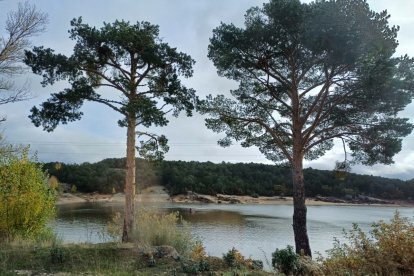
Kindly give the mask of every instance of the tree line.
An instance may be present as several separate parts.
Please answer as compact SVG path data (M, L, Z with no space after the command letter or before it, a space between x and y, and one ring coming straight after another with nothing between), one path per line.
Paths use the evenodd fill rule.
M289 167L281 165L270 165L254 163L223 163L172 161L150 162L137 158L136 176L137 190L154 185L163 185L171 195L186 193L190 191L198 193L211 195L220 194L262 196L292 196L293 192L291 183L292 173ZM324 196L345 197L363 195L392 200L405 200L414 198L414 179L406 181L375 176L349 173L344 180L338 178L334 171L306 168L304 172L307 189L306 193L308 197ZM45 163L43 167L48 173L57 177L60 182L75 185L80 192L96 192L103 193L122 192L124 188L125 166L125 158L110 158L94 163L70 164Z

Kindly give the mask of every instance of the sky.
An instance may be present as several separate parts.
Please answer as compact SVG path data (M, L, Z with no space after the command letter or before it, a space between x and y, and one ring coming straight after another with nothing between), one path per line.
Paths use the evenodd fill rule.
M261 6L266 1L252 0L81 0L28 0L40 10L48 14L49 20L47 31L32 39L34 46L43 46L54 49L60 53L70 55L74 44L69 38L70 19L82 16L84 23L100 28L103 22L111 22L122 19L134 23L138 21L148 21L159 26L162 40L178 50L187 53L196 61L193 78L183 79L183 83L197 91L197 95L202 98L209 94L228 94L231 89L237 88L237 83L217 75L214 65L207 57L207 49L212 30L222 22L229 23L242 27L246 10L253 6ZM0 130L8 143L30 145L31 152L36 152L39 160L45 162L52 162L56 161L68 163L94 162L107 158L120 158L125 156L126 129L118 127L117 122L121 116L99 103L86 103L82 109L84 115L80 121L58 126L54 132L49 133L35 127L28 117L32 106L37 106L48 98L51 93L59 92L68 85L65 82L43 88L40 84L40 77L28 72L14 79L15 84L19 85L27 82L31 92L31 100L0 106L0 115L6 115L8 120L0 125ZM171 118L168 126L151 130L157 133L166 135L169 140L170 151L166 155L167 160L226 162L250 162L272 164L255 148L242 148L237 142L229 148L223 148L217 145L217 140L225 136L213 132L204 126L204 117L198 114L188 118L183 114L178 118ZM371 8L377 12L387 9L390 15L390 25L400 25L398 55L407 54L414 57L414 17L411 13L414 9L414 0L367 0ZM402 151L394 157L395 163L389 166L381 165L368 166L356 165L352 168L352 172L393 178L408 179L414 178L414 133L404 138ZM305 162L306 167L328 170L333 170L335 161L344 161L343 146L339 143L324 156L311 162ZM0 34L4 34L4 24L7 13L17 8L17 0L2 0L0 4ZM400 114L414 122L414 104L411 104Z

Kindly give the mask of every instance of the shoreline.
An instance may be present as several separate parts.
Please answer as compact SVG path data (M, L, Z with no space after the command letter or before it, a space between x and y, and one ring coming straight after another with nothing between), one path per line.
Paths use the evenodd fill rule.
M136 195L135 201L138 203L142 202L147 203L184 203L225 204L247 204L270 205L293 205L293 197L281 197L277 196L273 197L267 197L261 196L257 197L247 196L225 195L219 194L215 196L197 194L191 192L185 195L181 194L172 196L169 195L162 186L155 186L144 189L141 193ZM86 203L124 203L125 198L123 193L111 194L85 193L78 193L74 194L68 193L64 193L58 197L56 205L60 205ZM306 198L306 206L373 206L396 207L414 207L414 201L388 201L387 203L347 202L343 202L322 200L319 198Z

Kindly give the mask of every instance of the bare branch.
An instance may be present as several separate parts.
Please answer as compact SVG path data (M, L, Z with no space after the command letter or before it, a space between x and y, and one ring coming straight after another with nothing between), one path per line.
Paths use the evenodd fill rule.
M13 82L0 79L0 105L27 100L31 98L30 95L28 88L28 84L27 82L21 87L17 89L14 89L14 84Z
M24 73L22 62L24 56L24 50L31 45L30 38L44 32L48 19L47 14L41 12L27 1L23 3L19 3L16 11L11 11L7 16L5 27L7 33L6 37L0 37L0 75L7 75L8 79L12 75ZM15 88L13 82L7 79L0 78L0 105L21 101L28 99L29 95L27 86L27 82L20 88ZM2 117L0 122L4 121L6 117Z
M22 61L24 49L30 46L31 44L29 39L43 32L45 29L48 19L47 15L37 10L35 6L26 1L26 2L18 4L18 9L9 13L6 22L6 29L8 36L7 38L3 37L1 38L0 51L0 67L7 66Z

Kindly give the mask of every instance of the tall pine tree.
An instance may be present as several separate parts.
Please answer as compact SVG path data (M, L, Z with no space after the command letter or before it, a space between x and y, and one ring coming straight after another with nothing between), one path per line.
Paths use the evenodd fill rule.
M190 117L196 100L194 90L186 88L180 81L179 76L191 77L193 61L189 55L179 52L160 40L158 26L145 22L139 22L133 25L124 21L116 21L112 24L106 23L100 30L83 23L81 18L71 20L70 38L76 41L71 57L55 53L52 49L41 47L36 47L26 53L25 63L30 66L35 74L43 76L42 85L53 85L56 81L67 80L70 86L62 91L51 95L50 99L41 104L40 110L36 107L32 108L30 117L35 126L41 126L48 131L53 131L58 124L62 124L81 119L82 113L80 109L85 100L100 103L122 114L123 119L119 121L119 125L127 128L126 179L125 184L125 215L122 241L126 242L131 240L134 214L136 135L149 135L150 143L145 144L140 148L145 150L150 146L157 146L166 147L166 138L148 133L143 128L151 126L165 126L168 122L166 115L170 110L176 117L183 109ZM105 98L101 88L109 88L114 92L111 97ZM138 132L137 126L141 127Z
M296 250L311 256L306 224L305 185L303 174L303 159L317 159L333 147L335 139L343 139L353 156L353 161L370 165L376 163L390 164L394 155L401 150L401 138L412 132L413 126L406 118L399 118L398 113L412 100L414 88L414 60L406 56L394 57L398 27L389 26L388 21L389 16L386 11L378 13L371 10L365 0L322 0L306 4L296 0L272 0L260 7L248 9L243 28L223 23L213 31L213 36L210 40L208 56L214 63L220 75L239 82L239 88L231 91L232 99L221 95L214 97L210 95L199 106L200 111L211 116L206 122L207 127L217 132L224 132L227 136L219 142L224 146L230 145L232 140L240 141L243 147L256 146L270 160L277 162L288 162L292 168L294 199L293 226Z

